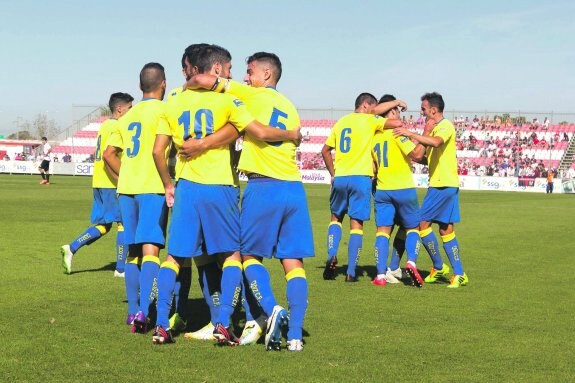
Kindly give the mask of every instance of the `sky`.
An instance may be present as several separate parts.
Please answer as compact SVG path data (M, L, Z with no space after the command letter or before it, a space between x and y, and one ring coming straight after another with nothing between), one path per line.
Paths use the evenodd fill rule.
M63 129L92 107L106 104L111 93L118 91L128 92L138 100L142 97L138 87L138 73L146 62L160 62L166 69L168 90L183 84L180 60L186 46L201 42L221 45L231 52L234 78L241 81L246 69L245 58L257 51L275 52L282 60L283 75L278 87L298 108L344 109L352 111L355 98L360 92L369 92L378 97L388 92L407 102L410 110L418 111L422 93L435 90L443 95L447 110L468 111L517 111L575 113L575 22L575 2L557 0L407 1L369 0L363 1L273 0L159 1L0 0L0 134L14 133L19 122L32 121L39 114L45 114Z

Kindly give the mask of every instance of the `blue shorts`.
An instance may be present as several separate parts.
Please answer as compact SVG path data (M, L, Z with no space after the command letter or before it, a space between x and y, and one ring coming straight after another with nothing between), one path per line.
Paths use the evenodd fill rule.
M421 207L421 220L431 222L447 224L456 223L460 221L460 216L458 198L459 188L453 187L443 187L441 188L429 187Z
M371 196L371 188L372 184L369 176L345 176L339 177L335 176L330 195L330 209L332 213L341 218L346 214L351 218L356 220L365 221L370 220Z
M239 188L226 185L211 185L195 183L181 178L176 185L175 196L169 230L169 236L168 255L185 258L196 257L206 253L210 255L219 253L240 251L240 237Z
M269 258L273 257L281 259L296 259L314 257L314 248L313 233L307 204L307 200L303 184L298 181L285 181L268 178L257 178L248 181L242 200L241 223L241 255L251 255Z
M165 196L160 194L144 194L130 195L120 194L119 198L122 220L124 228L124 239L126 244L154 244L163 249L165 244L166 226L167 222L168 210L165 200Z
M120 222L121 218L119 201L116 192L116 188L93 188L93 203L91 215L91 223L95 225L99 224L103 225L115 222Z
M415 188L407 188L409 189L391 190L377 190L374 199L374 205L376 227L387 226L392 226L396 223L404 228L409 229L418 228L420 220L419 208L416 190Z

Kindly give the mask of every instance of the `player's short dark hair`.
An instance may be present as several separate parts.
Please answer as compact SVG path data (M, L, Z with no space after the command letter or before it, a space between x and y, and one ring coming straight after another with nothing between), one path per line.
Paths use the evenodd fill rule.
M187 58L191 66L197 66L198 55L201 50L202 49L209 46L211 44L204 43L201 43L197 44L192 44L190 45L186 48L182 57L182 62L181 60L182 68L185 69L186 67L185 59Z
M199 73L205 73L210 71L214 64L218 63L222 66L230 62L232 58L230 52L224 48L216 45L210 45L200 49L197 56L197 60L196 64Z
M275 82L277 82L280 80L282 73L282 66L281 62L279 58L276 54L272 53L264 52L256 52L250 56L246 59L246 63L249 64L254 61L265 63L271 66Z
M134 99L131 95L127 93L117 92L111 95L109 99L109 103L108 104L111 112L114 113L115 110L118 105L124 103L131 103Z
M153 62L145 64L140 73L140 84L142 92L151 92L157 90L165 79L165 74L164 67L158 63Z
M355 107L356 109L360 107L364 102L367 102L371 104L376 104L377 100L375 96L369 93L362 93L356 98L355 103Z
M47 137L43 136L41 139L41 140L48 141Z
M444 113L443 112L445 105L444 101L442 97L439 93L435 92L430 92L432 93L426 93L421 97L421 101L423 101L427 100L430 106L432 107L436 107L440 113Z
M383 103L397 100L395 96L389 94L385 94L379 99L378 103ZM386 112L380 115L383 117L386 117L389 113L392 110L390 110Z

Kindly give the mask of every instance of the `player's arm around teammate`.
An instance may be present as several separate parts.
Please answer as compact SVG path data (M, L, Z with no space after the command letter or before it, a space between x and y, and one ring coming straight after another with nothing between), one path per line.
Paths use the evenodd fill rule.
M377 176L377 184L374 198L375 206L375 218L377 229L375 250L378 275L372 284L383 286L387 282L396 283L401 274L399 267L399 261L391 267L387 268L386 262L389 249L389 239L395 222L407 229L407 237L406 246L408 254L408 260L406 270L410 277L414 286L422 287L423 281L416 267L416 263L419 246L419 209L416 192L411 170L411 161L415 145L410 139L404 136L394 136L391 130L376 133L373 144L373 152L379 165ZM400 120L400 108L394 108L382 116L393 120ZM385 94L379 101L393 100L394 96Z
M376 131L397 127L402 125L400 120L387 119L372 115L374 110L378 110L377 99L369 93L362 93L356 99L354 112L342 117L334 126L321 151L326 167L332 179L332 186L330 196L330 205L331 217L327 235L328 258L323 276L325 280L335 279L335 267L337 263L337 253L342 233L341 224L346 214L350 216L350 240L348 246L348 265L346 281L352 282L357 281L355 274L356 265L362 248L363 234L363 221L369 220L370 214L371 192L373 174L373 161L371 155L371 142ZM400 99L380 104L379 109L387 111L405 104ZM335 150L335 160L334 162L331 150Z
M194 158L207 150L223 146L230 143L239 136L233 125L220 130L209 136L198 140L187 140L179 150L179 154L188 159ZM251 136L261 141L272 142L293 141L299 144L302 138L300 127L293 130L278 129L265 125L254 119L245 129ZM190 89L208 89L218 92L225 92L229 87L222 84L230 84L232 80L228 79L223 79L213 75L207 74L199 74L192 77L186 84Z
M424 135L399 129L394 133L405 134L425 146L430 169L429 182L429 188L421 208L421 220L419 228L422 242L433 262L433 268L425 281L429 283L435 282L449 272L449 267L443 263L439 252L438 243L430 225L434 222L438 223L444 249L452 265L454 274L450 281L449 288L457 288L468 284L468 278L463 269L460 257L460 248L454 230L454 224L460 220L458 199L459 191L459 179L457 173L457 164L455 140L455 130L452 123L444 118L443 112L445 104L441 95L435 92L424 94L421 98L421 111L427 120Z

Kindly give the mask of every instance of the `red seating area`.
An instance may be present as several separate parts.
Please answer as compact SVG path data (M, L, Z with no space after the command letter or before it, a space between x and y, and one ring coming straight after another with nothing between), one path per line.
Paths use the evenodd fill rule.
M91 122L81 130L76 132L58 145L59 146L54 147L52 151L53 155L61 158L66 154L71 154L73 162L78 162L89 161L93 159L98 131L102 122L110 117L103 116L98 118L95 122Z
M310 128L317 127L326 127L330 128L335 124L336 120L301 120L301 123L302 127L312 127Z
M528 167L538 164L543 163L545 167L557 167L564 152L569 147L569 141L575 133L575 124L561 125L550 125L547 130L540 126L536 128L529 123L519 126L508 124L502 124L498 126L494 123L466 124L456 121L457 139L458 149L457 153L462 170L469 172L490 166L499 167L504 163L512 167L516 162L523 166ZM322 147L336 120L301 120L303 140L298 151L298 161L303 169L325 169L320 153ZM62 156L67 153L72 154L75 161L84 161L94 154L95 146L95 140L99 127L108 117L104 116L89 124L82 130L77 132L52 150L55 155ZM418 133L422 133L422 125L416 122L405 124Z
M98 133L98 131L90 130L83 130L76 132L73 136L73 137L78 138L96 138Z
M53 151L53 153L60 155L61 154L83 154L93 155L95 150L95 147L87 146L76 146L62 145L58 145Z
M575 124L561 125L550 125L547 130L542 126L535 127L529 123L518 125L489 123L482 125L465 124L457 123L457 133L458 157L462 168L469 172L480 167L486 168L490 166L500 167L502 163L512 166L516 162L525 167L531 167L535 164L543 163L546 168L550 167L554 168L558 166L564 152L569 147L569 141L575 133ZM305 163L312 164L318 168L324 168L323 162L318 164L314 155L319 153L333 125L337 121L331 120L302 120L302 134L304 138L300 147L303 168ZM423 132L421 124L414 122L406 125L419 133Z

